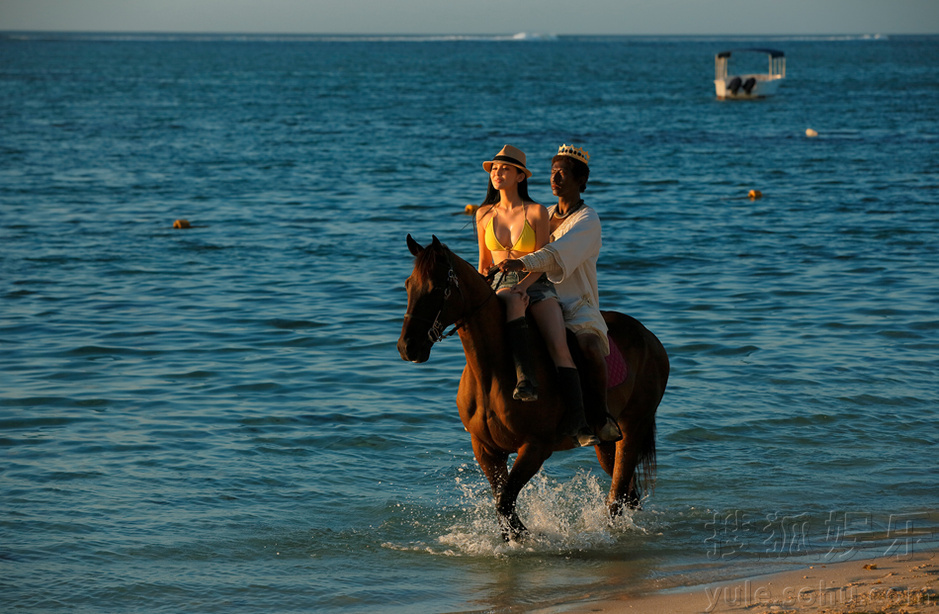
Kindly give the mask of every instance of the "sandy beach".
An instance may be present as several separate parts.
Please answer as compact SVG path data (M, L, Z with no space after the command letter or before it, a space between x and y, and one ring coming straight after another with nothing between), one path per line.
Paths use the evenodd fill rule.
M822 614L887 613L939 613L939 552L922 552L899 560L894 556L811 566L776 574L756 576L724 583L720 582L646 595L623 595L615 599L589 600L561 605L539 611L544 614L623 613L627 612L680 614L723 613L783 614L791 612L814 612Z

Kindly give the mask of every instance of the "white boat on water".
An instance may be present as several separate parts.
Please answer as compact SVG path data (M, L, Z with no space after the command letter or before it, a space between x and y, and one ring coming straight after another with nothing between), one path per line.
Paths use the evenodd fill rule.
M786 60L783 52L779 50L750 48L725 51L718 53L715 57L715 86L717 97L721 99L753 99L774 95L781 82L785 78ZM740 53L760 53L768 55L769 67L767 73L736 74L730 74L728 70L730 56Z

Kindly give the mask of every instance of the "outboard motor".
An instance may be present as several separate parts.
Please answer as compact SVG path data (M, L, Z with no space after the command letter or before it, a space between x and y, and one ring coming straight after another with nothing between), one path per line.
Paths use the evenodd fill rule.
M735 76L727 85L727 89L736 95L741 86L742 82L740 77Z
M747 81L743 84L743 88L746 93L750 95L756 84L756 79L752 77L747 79Z

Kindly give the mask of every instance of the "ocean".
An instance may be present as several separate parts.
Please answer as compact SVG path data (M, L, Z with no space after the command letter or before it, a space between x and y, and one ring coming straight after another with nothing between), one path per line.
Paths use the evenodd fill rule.
M0 35L0 594L5 610L112 612L520 612L601 597L667 589L800 565L909 554L937 546L939 519L939 241L939 37L378 37L7 33ZM489 490L455 410L455 396L464 358L456 336L437 345L426 365L405 363L396 352L412 263L404 237L426 243L434 235L471 263L477 258L473 227L463 208L484 199L487 178L480 165L509 142L528 153L533 198L551 205L547 171L557 146L571 142L591 153L591 178L584 196L604 222L599 276L602 306L638 317L667 347L673 371L657 415L658 474L642 508L610 523L603 502L609 483L590 449L554 454L520 497L520 513L535 536L522 544L501 542ZM715 53L739 47L773 47L787 53L787 77L776 97L751 102L717 101L712 83Z

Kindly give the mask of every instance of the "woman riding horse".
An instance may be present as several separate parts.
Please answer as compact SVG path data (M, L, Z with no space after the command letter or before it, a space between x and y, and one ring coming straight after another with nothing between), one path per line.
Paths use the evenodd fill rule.
M417 363L428 361L433 344L458 331L467 358L456 399L462 424L470 434L475 457L493 489L502 538L520 539L528 533L516 510L517 495L554 451L572 448L571 441L558 435L565 409L559 400L558 379L547 376L555 368L540 337L534 337L532 345L535 375L543 385L543 392L536 401L524 402L512 398L517 379L514 365L505 342L505 309L486 280L473 267L435 239L425 248L407 235L408 248L415 257L414 270L406 282L408 305L397 347L402 358ZM608 391L608 407L624 435L617 443L602 443L595 448L602 468L613 478L606 504L612 516L639 505L642 486L651 487L655 465L655 411L665 391L669 368L667 354L658 339L635 319L613 312L603 313L612 342L616 344L626 364L626 378ZM518 454L510 470L507 465L509 454ZM456 326L450 333L443 333L448 326ZM642 466L642 480L635 470Z
M568 418L563 429L565 436L570 436L580 446L596 445L601 442L586 423L579 375L568 347L565 324L554 286L545 275L528 275L512 272L494 276L492 287L506 306L507 338L515 362L517 382L512 398L532 402L538 398L530 357L530 337L526 317L526 307L530 311L545 341L554 364ZM478 270L483 275L508 258L518 258L536 251L548 242L549 220L546 208L528 198L527 181L532 173L525 166L526 157L522 151L510 145L506 145L493 159L483 163L483 168L490 174L486 199L477 211L476 219L479 254Z

